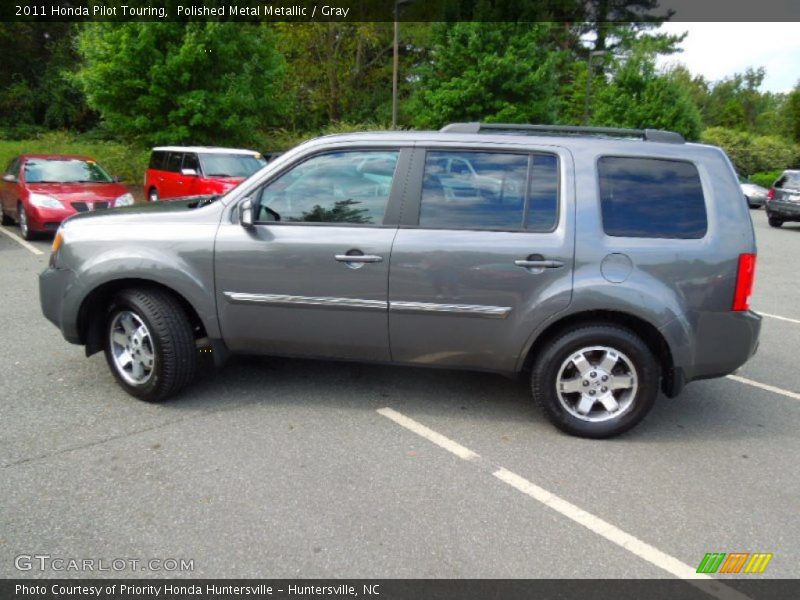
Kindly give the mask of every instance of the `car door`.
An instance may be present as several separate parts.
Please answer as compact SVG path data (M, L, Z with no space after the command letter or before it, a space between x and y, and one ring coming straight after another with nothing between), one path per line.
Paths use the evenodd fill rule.
M20 162L18 156L10 161L3 174L3 179L0 183L0 201L2 204L2 209L3 213L9 216L16 215L16 201L19 197L19 168ZM15 177L14 181L6 181L5 177L11 176Z
M233 219L220 225L215 248L215 265L218 312L225 342L231 351L389 361L387 290L390 252L396 229L403 176L411 151L394 148L328 151L303 158L266 181L247 196L254 205L255 224L246 228Z
M185 152L183 158L180 177L181 185L181 195L192 196L205 193L202 189L201 170L200 162L197 154L192 152ZM195 175L187 175L182 172L188 169L194 170Z
M403 210L403 218L392 251L389 288L391 356L397 362L503 371L514 371L535 329L568 305L571 299L574 244L572 161L568 151L551 147L533 151L515 146L494 150L451 147L415 149ZM446 165L471 164L475 174L455 182Z

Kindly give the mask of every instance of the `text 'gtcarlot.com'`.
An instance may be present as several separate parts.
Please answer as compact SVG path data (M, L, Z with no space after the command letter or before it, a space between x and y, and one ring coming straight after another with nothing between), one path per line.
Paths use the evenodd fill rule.
M16 556L14 563L16 570L23 571L85 572L159 571L194 571L194 560L178 558L150 558L146 559L136 558L91 558L57 557L46 554L23 554Z

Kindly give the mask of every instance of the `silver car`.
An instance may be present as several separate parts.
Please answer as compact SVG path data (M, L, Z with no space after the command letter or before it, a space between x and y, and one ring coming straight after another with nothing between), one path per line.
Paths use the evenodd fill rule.
M147 401L161 401L178 393L193 381L203 351L220 363L231 353L312 357L488 371L524 377L552 423L571 434L602 439L626 431L644 418L660 393L674 398L689 381L727 375L747 361L757 348L761 318L749 309L756 250L752 226L732 164L719 148L688 143L672 132L466 123L452 125L439 132L359 133L318 138L283 154L225 196L135 207L72 217L58 230L49 267L40 275L41 309L70 342L85 345L87 356L104 350L111 372L126 391ZM463 175L441 165L469 164Z
M764 206L768 199L769 190L759 185L752 183L747 180L740 177L740 187L749 207L752 208L759 208Z

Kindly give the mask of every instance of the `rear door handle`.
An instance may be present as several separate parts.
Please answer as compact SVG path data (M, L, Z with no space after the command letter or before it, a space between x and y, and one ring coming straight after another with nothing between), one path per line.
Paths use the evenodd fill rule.
M359 255L337 254L334 259L339 262L352 263L378 263L383 261L383 257L376 255Z
M542 259L540 260L531 260L526 259L522 260L515 260L513 264L525 268L559 268L564 266L563 261Z

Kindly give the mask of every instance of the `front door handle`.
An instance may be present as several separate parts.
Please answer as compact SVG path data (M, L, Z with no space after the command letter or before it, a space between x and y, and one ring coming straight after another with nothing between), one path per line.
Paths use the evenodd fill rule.
M383 257L378 255L339 254L335 255L335 260L339 262L352 263L378 263L383 261Z
M526 268L542 269L545 268L559 268L564 266L564 262L556 260L538 259L535 260L525 259L523 260L515 260L514 264L521 267Z

